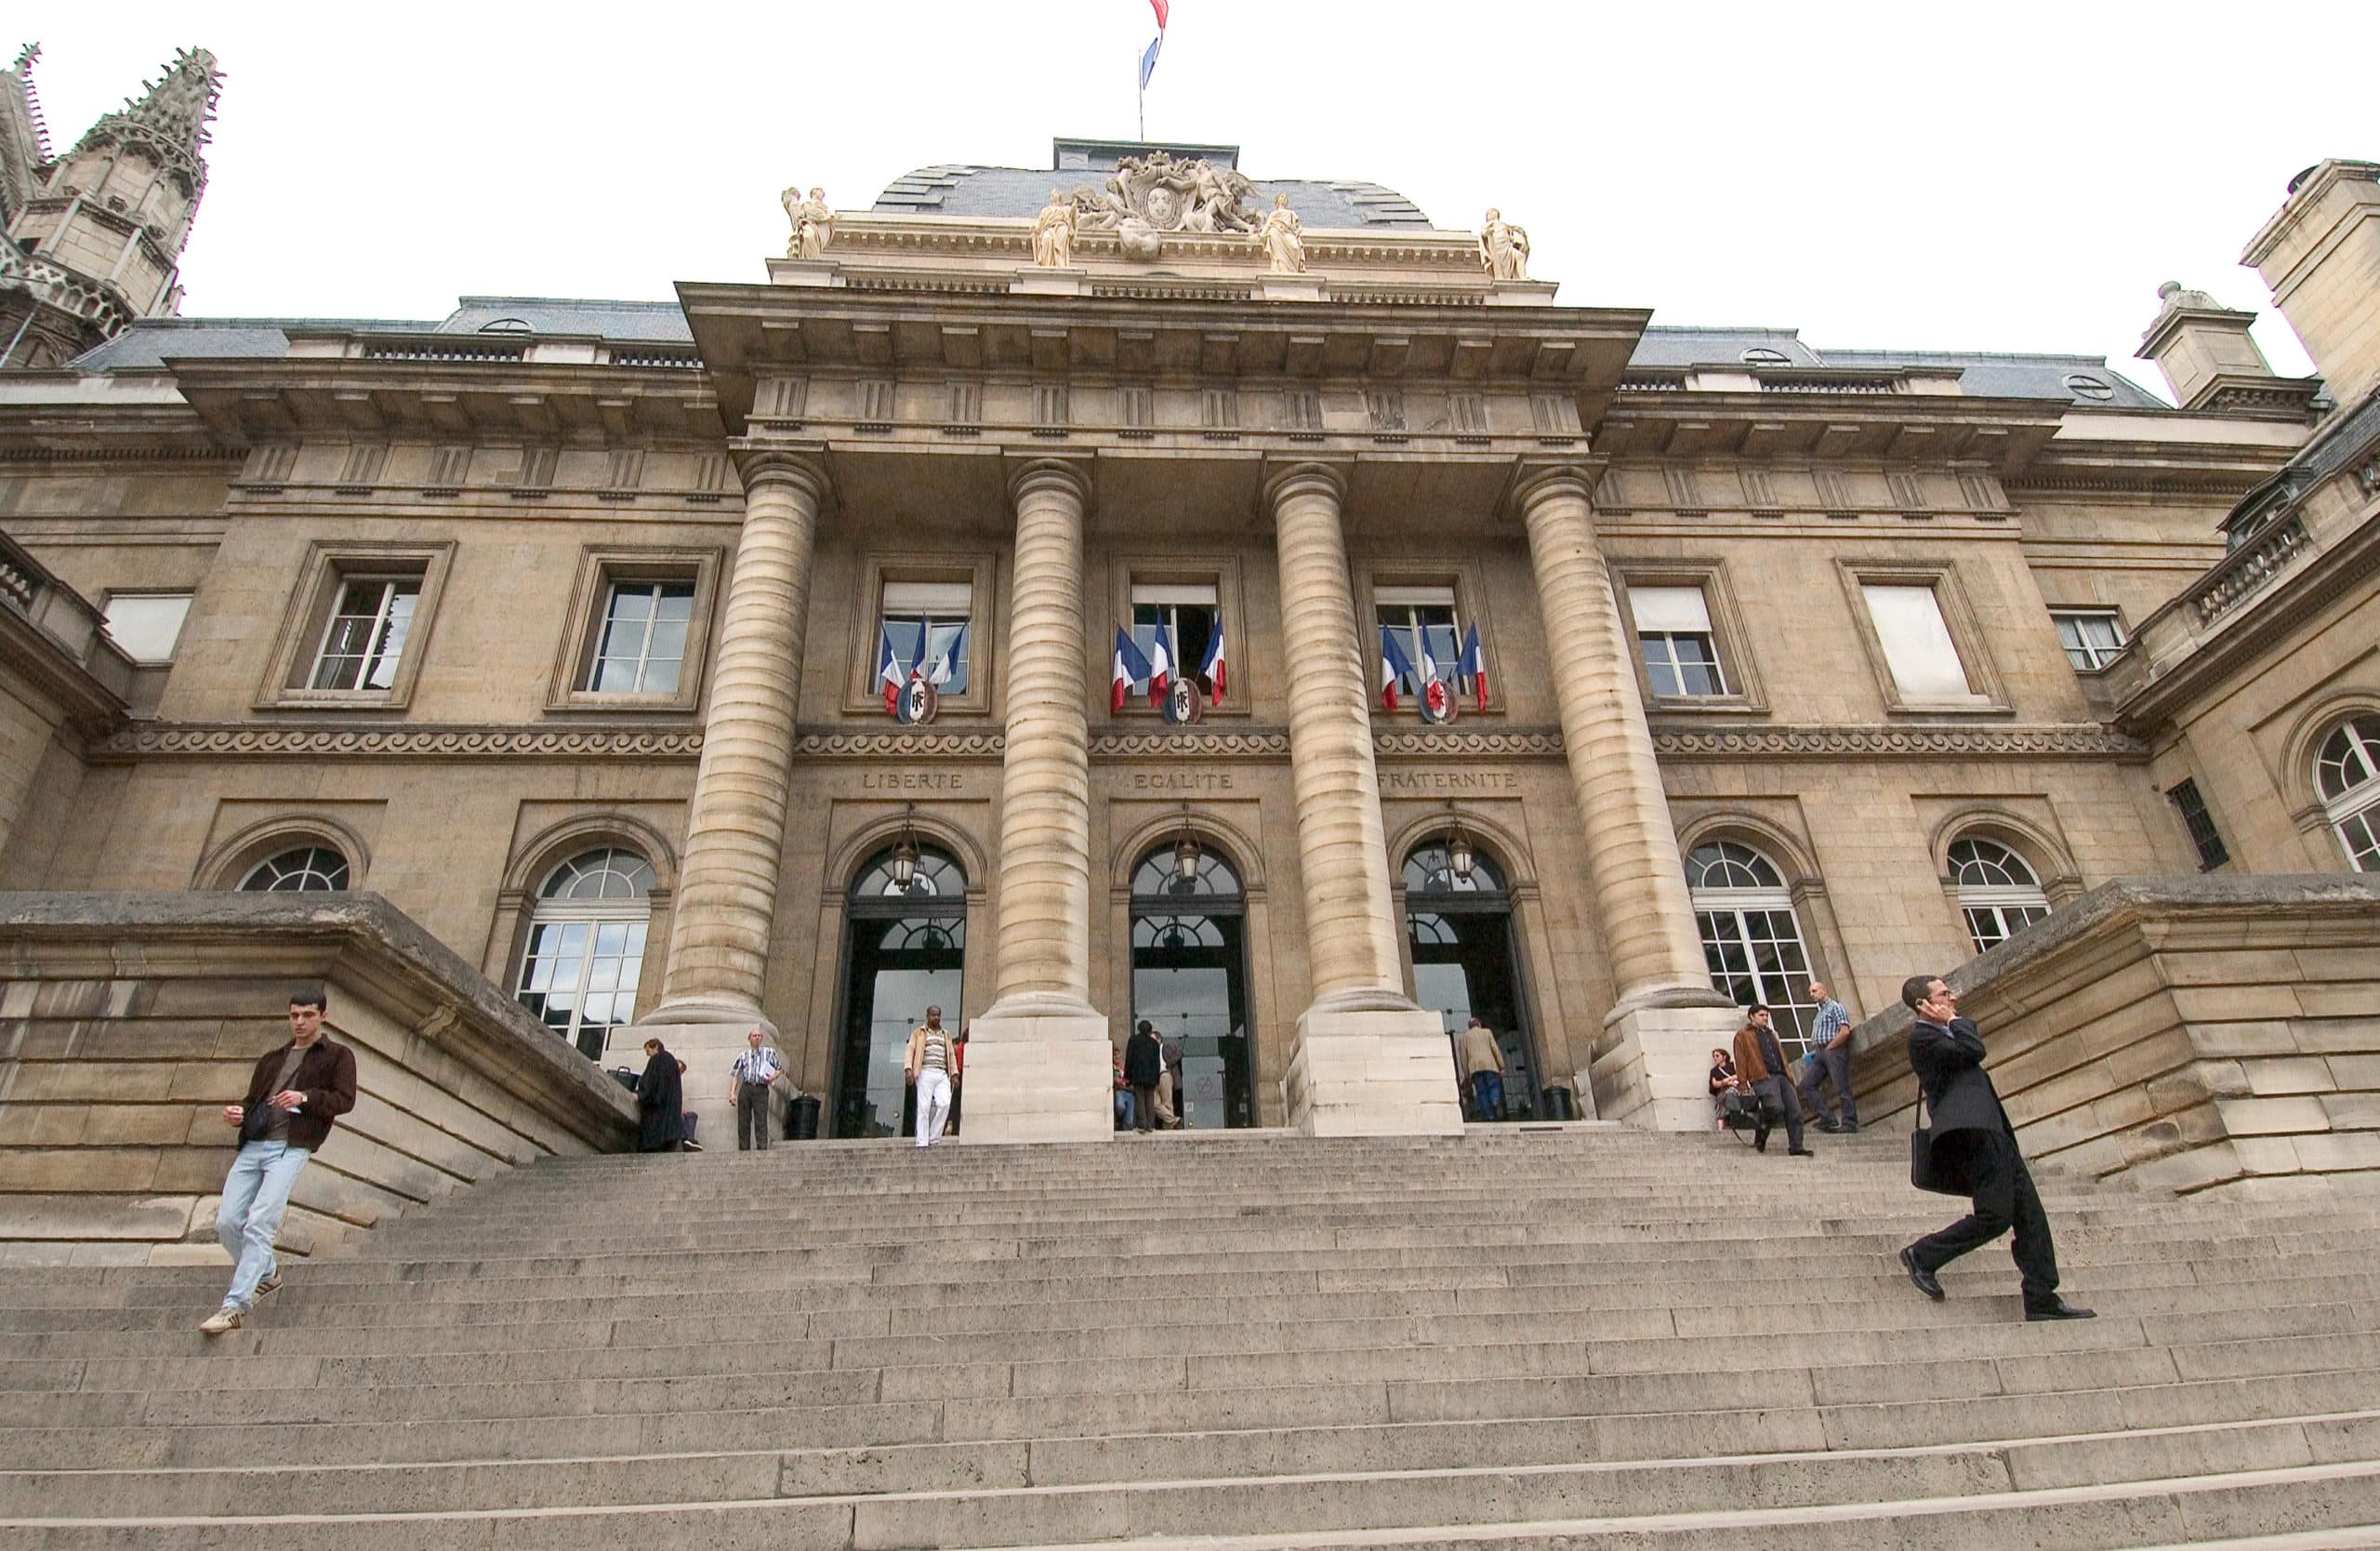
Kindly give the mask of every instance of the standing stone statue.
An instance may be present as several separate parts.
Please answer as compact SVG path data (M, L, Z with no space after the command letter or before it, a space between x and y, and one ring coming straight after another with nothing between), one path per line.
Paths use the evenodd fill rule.
M832 240L833 212L826 203L823 188L812 187L806 199L800 197L799 184L781 191L781 202L793 226L793 234L787 247L787 257L812 259L823 258Z
M1527 279L1526 270L1530 242L1524 228L1503 220L1499 210L1491 207L1486 213L1479 235L1479 248L1483 267L1491 280L1500 281Z
M1076 205L1054 188L1050 193L1050 201L1038 215L1032 230L1034 262L1039 267L1066 268L1072 265L1074 245L1079 219Z
M1271 272L1288 274L1305 272L1306 265L1300 218L1289 208L1287 193L1276 193L1272 210L1266 216L1253 239L1267 252Z

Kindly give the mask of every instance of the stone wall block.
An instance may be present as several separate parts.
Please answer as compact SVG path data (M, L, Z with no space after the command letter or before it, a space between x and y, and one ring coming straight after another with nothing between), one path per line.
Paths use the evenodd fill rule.
M2338 1087L2326 1060L2316 1055L2287 1058L2256 1059L2240 1067L2244 1091L2259 1095L2296 1094L2333 1092Z

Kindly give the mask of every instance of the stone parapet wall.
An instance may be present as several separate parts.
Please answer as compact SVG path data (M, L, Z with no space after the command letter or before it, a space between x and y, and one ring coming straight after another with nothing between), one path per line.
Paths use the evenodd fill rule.
M2105 884L1946 976L1991 1050L1988 1066L2030 1159L2182 1192L2284 1193L2344 1175L2380 1183L2380 878L2320 874L2227 878L2146 878ZM1863 1122L1911 1123L1915 1084L1905 1055L1911 1013L1897 1006L1855 1030L1855 1076Z
M236 1140L218 1110L242 1097L256 1057L286 1040L285 1005L292 987L320 982L329 994L329 1032L356 1052L360 1097L300 1178L280 1242L302 1254L454 1189L549 1155L623 1150L634 1145L635 1106L627 1093L377 894L0 894L0 1261L123 1264L221 1257L211 1235L215 1200Z

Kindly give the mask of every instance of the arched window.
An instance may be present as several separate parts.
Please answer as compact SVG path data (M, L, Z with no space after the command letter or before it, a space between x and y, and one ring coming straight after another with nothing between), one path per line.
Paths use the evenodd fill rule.
M2320 746L2316 762L2316 787L2330 822L2355 870L2380 873L2380 714L2364 713L2337 727Z
M551 869L539 890L522 959L516 994L534 1015L591 1059L601 1059L608 1031L633 1020L649 922L654 870L639 854L623 847L604 846L577 855Z
M1712 986L1742 1006L1764 1003L1772 1009L1774 1026L1789 1056L1805 1052L1816 1005L1807 998L1812 971L1789 890L1778 869L1764 854L1734 841L1717 840L1695 847L1686 859L1686 876Z
M1474 850L1469 861L1468 877L1456 870L1452 848L1447 842L1435 842L1417 848L1408 856L1402 870L1402 882L1408 894L1502 894L1508 891L1505 878L1492 859Z
M1236 867L1215 845L1198 841L1186 828L1177 838L1154 847L1132 869L1130 910L1132 1021L1149 1021L1176 1067L1175 1112L1192 1128L1251 1127L1258 1118L1254 1056L1249 1013L1245 887Z
M852 890L853 900L945 898L963 901L965 887L963 873L953 857L930 847L918 847L914 854L914 870L906 887L897 880L900 862L898 851L880 854L863 869Z
M2031 868L2011 848L1996 841L1968 836L1953 842L1947 852L1957 900L1978 952L1989 950L2018 931L2050 914L2050 904Z
M830 1081L834 1095L831 1133L838 1137L890 1136L908 1130L911 1096L903 1077L906 1039L932 1005L942 1008L949 1029L963 1025L967 894L965 870L954 856L905 829L898 841L870 856L856 871L845 904L841 1031L837 1039Z
M307 845L281 851L255 865L237 885L243 892L337 892L349 888L350 868L341 852L324 845Z

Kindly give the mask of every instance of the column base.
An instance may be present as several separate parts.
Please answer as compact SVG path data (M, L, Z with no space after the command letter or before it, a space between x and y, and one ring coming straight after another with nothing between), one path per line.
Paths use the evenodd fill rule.
M1291 1127L1311 1135L1459 1134L1464 1120L1448 1041L1438 1015L1388 998L1310 1006L1299 1020L1297 1044L1284 1082Z
M1708 1086L1709 1053L1712 1047L1729 1047L1744 1020L1741 1009L1731 1004L1659 1005L1640 1002L1607 1018L1601 1049L1590 1065L1596 1116L1651 1130L1692 1132L1709 1130L1713 1122Z
M1114 1134L1113 1045L1108 1019L1087 1004L1056 998L1020 998L999 1002L970 1022L963 1071L964 1112L960 1140L966 1144L1109 1140Z
M661 1007L634 1024L614 1027L606 1041L604 1066L626 1065L641 1074L646 1065L641 1046L647 1039L659 1038L670 1053L687 1064L681 1079L685 1109L699 1116L696 1138L706 1151L734 1150L737 1120L730 1074L735 1057L747 1048L748 1031L759 1027L769 1043L778 1044L775 1025L757 1010L722 1003L689 1002ZM773 1101L773 1116L782 1135L781 1118L787 1100Z

